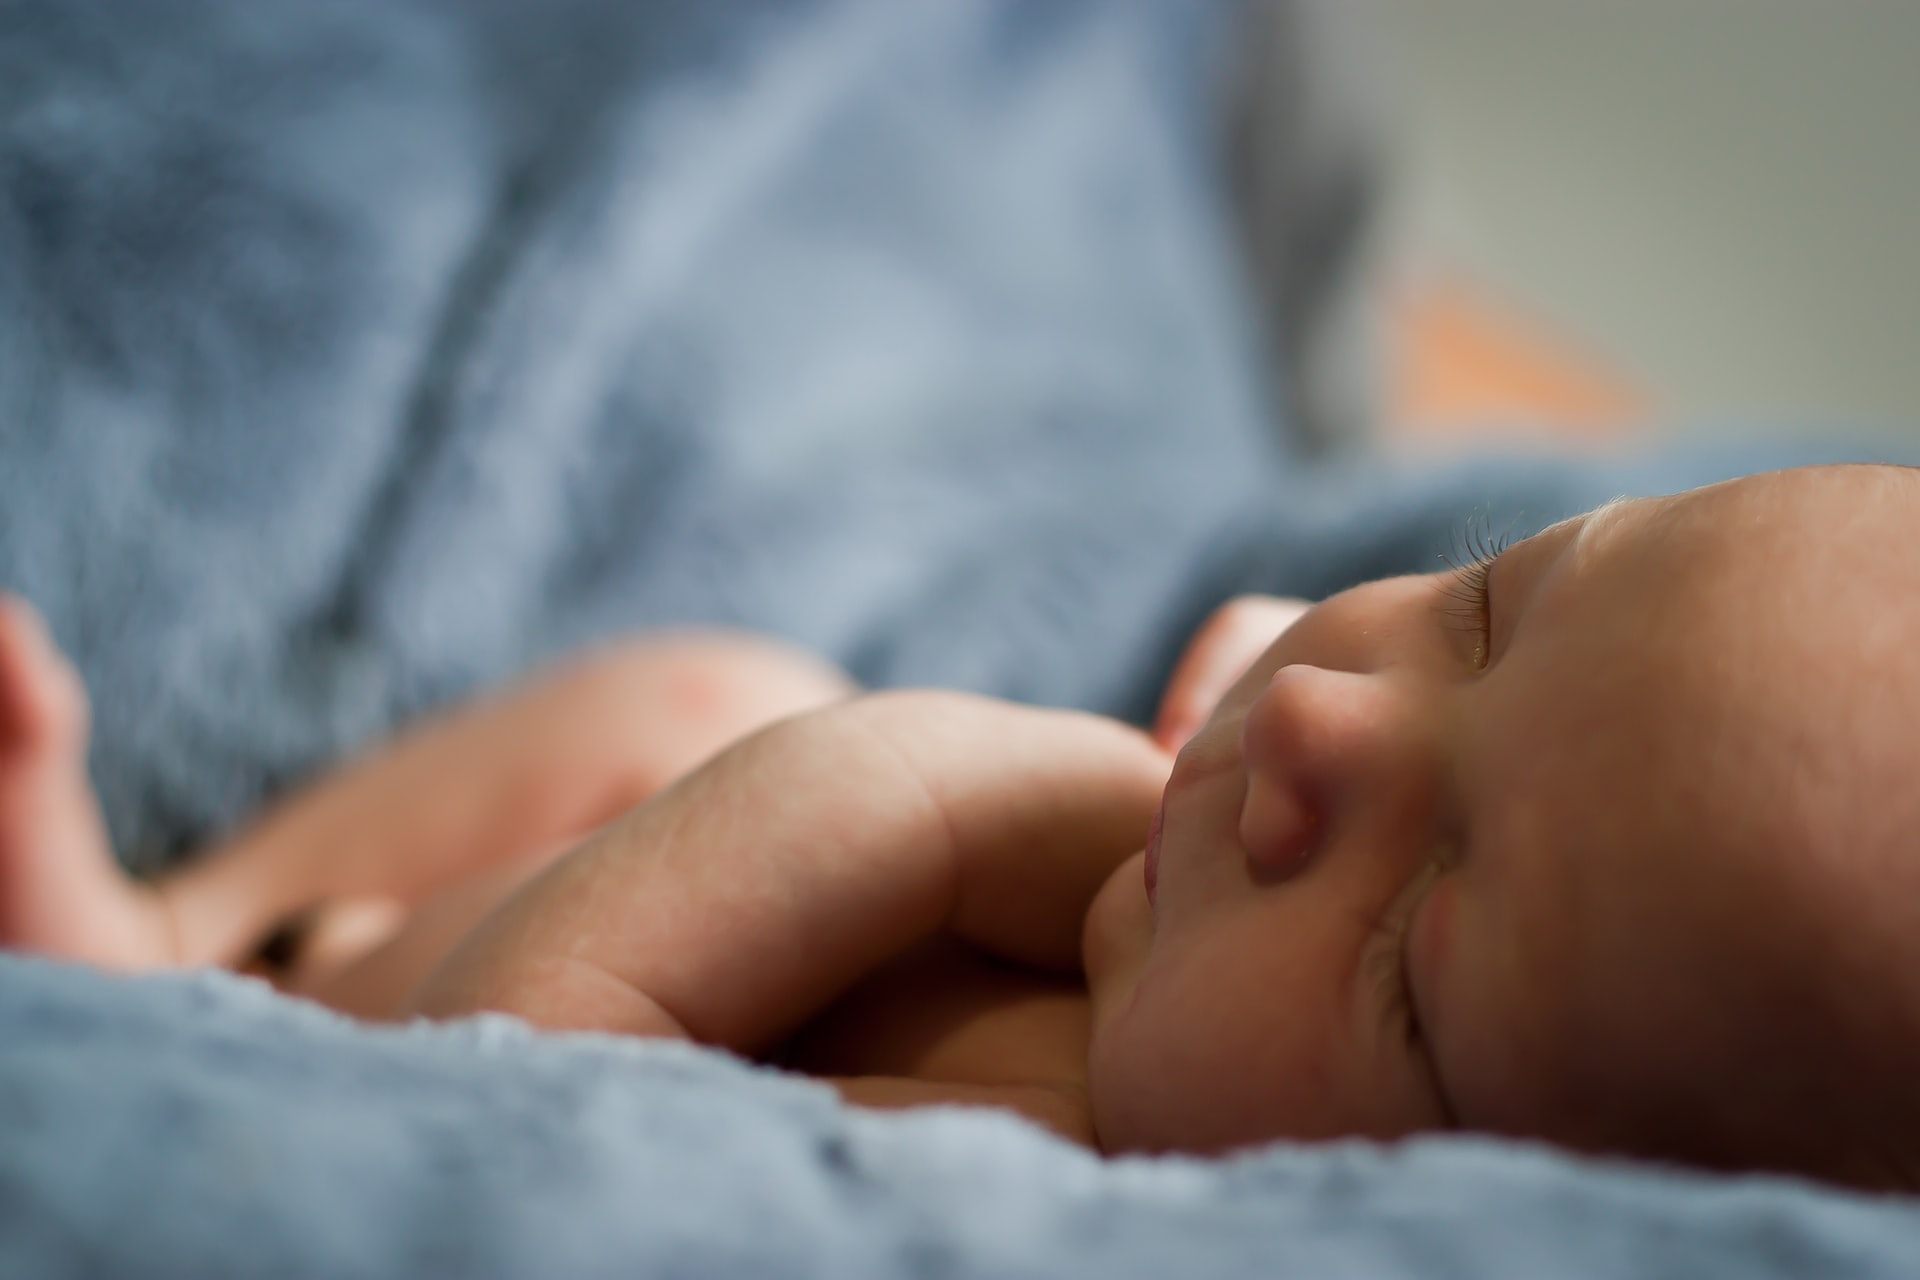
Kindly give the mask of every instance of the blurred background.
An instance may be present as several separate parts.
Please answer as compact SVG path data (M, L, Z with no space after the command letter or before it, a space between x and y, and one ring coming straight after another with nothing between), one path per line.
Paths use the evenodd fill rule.
M1467 417L1496 432L1506 401L1517 418L1536 403L1590 434L1822 426L1920 433L1920 0L1611 0L1355 0L1389 118L1390 179L1380 240L1400 347L1393 419L1412 435Z

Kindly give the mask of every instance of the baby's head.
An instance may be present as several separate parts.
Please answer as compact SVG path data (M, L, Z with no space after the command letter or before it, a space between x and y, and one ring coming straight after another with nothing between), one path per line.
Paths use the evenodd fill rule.
M1920 472L1873 466L1779 472L1663 499L1619 503L1555 526L1467 570L1373 583L1328 600L1288 628L1232 689L1178 758L1150 853L1110 879L1088 919L1086 958L1096 1015L1090 1066L1095 1122L1108 1149L1217 1150L1277 1137L1392 1136L1455 1127L1724 1167L1793 1170L1864 1185L1913 1185L1920 1177L1920 545Z

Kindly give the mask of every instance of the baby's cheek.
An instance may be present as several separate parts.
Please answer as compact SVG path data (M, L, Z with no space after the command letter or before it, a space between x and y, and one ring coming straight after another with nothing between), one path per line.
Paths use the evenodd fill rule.
M1439 976L1446 972L1452 950L1459 886L1457 874L1441 875L1415 911L1409 926L1407 968L1417 1008L1424 1011L1430 1008L1427 999L1441 997L1433 988L1439 986Z
M1474 1001L1456 988L1461 974L1461 958L1457 953L1458 930L1463 901L1458 871L1442 875L1415 910L1407 930L1405 969L1412 1007L1420 1024L1426 1068L1434 1074L1435 1084L1451 1110L1454 1094L1450 1087L1460 1070L1459 1046L1462 1016Z
M1442 876L1409 923L1407 966L1412 999L1421 1022L1425 1061L1453 1124L1471 1129L1502 1128L1499 1116L1525 1092L1524 1079L1516 1079L1510 1061L1511 1035L1518 1012L1512 1005L1512 990L1502 970L1496 902L1459 870Z

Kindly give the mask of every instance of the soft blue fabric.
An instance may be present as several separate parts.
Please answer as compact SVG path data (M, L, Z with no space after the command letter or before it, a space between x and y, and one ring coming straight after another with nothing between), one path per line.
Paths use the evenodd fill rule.
M1469 1140L1275 1149L1232 1160L1103 1161L1004 1115L953 1109L884 1116L845 1110L821 1087L676 1045L582 1036L537 1038L505 1018L444 1028L367 1031L223 974L115 985L87 973L10 961L0 988L0 1023L10 1030L0 1100L0 1275L573 1277L663 1275L1216 1277L1482 1277L1911 1275L1920 1235L1913 1208L1770 1179L1713 1179L1567 1159L1538 1149Z
M965 0L853 5L351 0L302 7L240 0L0 0L0 584L39 603L95 693L94 771L125 858L158 869L307 773L406 716L590 638L659 622L726 621L792 635L878 684L930 682L1142 716L1187 629L1232 590L1322 591L1431 562L1470 517L1518 532L1620 492L1676 487L1776 460L1745 452L1583 467L1543 457L1403 474L1291 464L1267 411L1209 154L1212 66L1234 33L1222 6ZM0 959L0 1275L1182 1274L1804 1274L1901 1269L1920 1253L1913 1210L1775 1181L1683 1178L1472 1141L1271 1152L1232 1162L1099 1162L1002 1116L853 1116L812 1086L681 1047L533 1036L504 1023L372 1032L221 976L135 981Z

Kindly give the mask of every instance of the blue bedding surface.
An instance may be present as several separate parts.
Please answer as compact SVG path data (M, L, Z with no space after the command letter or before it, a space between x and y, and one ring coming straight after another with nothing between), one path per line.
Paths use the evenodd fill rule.
M1665 490L1785 460L1856 453L1833 445L1576 464L1543 455L1396 473L1368 463L1305 465L1284 449L1210 159L1211 92L1234 10L1214 5L460 3L0 0L0 586L36 601L94 692L94 775L125 861L163 869L316 769L404 719L590 639L659 623L720 622L766 629L820 649L873 685L928 683L1142 717L1189 628L1234 590L1317 593L1429 564L1469 519L1522 532L1622 492ZM507 1022L371 1031L222 975L128 980L0 957L0 1275L1235 1274L1255 1269L1349 1276L1896 1273L1920 1254L1920 1213L1782 1181L1687 1177L1475 1141L1271 1150L1228 1162L1099 1162L1009 1118L978 1113L852 1114L809 1084L684 1047L532 1035Z
M825 1088L675 1044L535 1035L508 1019L370 1032L223 974L111 984L91 974L11 960L0 983L0 1017L11 1033L0 1103L0 1269L14 1275L555 1276L711 1275L1138 1276L1780 1276L1910 1274L1920 1231L1912 1208L1770 1179L1709 1179L1644 1168L1577 1162L1539 1149L1469 1140L1273 1149L1231 1160L1102 1160L1004 1115L954 1109L886 1116L843 1109ZM136 1044L138 1067L119 1061Z

